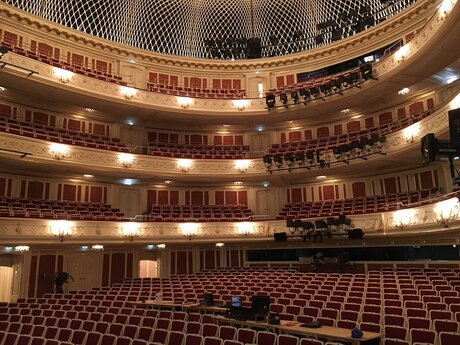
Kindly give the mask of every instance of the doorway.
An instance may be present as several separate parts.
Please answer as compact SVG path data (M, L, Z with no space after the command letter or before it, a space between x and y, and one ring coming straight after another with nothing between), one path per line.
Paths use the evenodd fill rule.
M5 266L0 266L0 302L11 302L12 289L13 277L13 267Z
M139 265L139 277L142 278L155 278L159 277L159 273L158 271L159 267L158 262L157 260L140 260Z

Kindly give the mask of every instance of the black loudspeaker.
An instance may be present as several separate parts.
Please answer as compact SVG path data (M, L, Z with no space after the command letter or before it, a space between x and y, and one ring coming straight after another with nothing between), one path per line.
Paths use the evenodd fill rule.
M247 52L246 57L249 59L261 58L262 56L262 52L261 39L257 37L253 37L248 39L247 44Z
M433 133L427 133L421 140L421 152L423 160L426 163L434 161L436 161L437 157L438 149L438 141Z
M451 147L454 148L458 148L460 145L460 108L452 110L448 111L449 123L450 139Z
M279 233L274 233L274 239L276 242L281 241L287 241L287 234L286 232L283 232Z
M348 230L348 238L351 239L362 239L363 237L363 233L362 229L352 229Z

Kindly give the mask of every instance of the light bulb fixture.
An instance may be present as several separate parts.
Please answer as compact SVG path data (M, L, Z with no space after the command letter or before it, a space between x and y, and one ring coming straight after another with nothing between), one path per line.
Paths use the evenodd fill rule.
M92 251L102 251L104 250L104 246L102 245L92 245L91 248Z
M220 242L218 243L217 243L214 245L218 248L222 248L224 245L224 243Z
M241 99L239 100L234 100L233 103L234 107L238 110L241 111L245 110L248 103L248 101L246 100Z
M55 68L54 71L54 73L59 80L63 83L65 84L69 82L72 78L74 74L70 71L61 69L62 68Z
M117 159L118 163L122 165L126 168L127 168L131 167L134 163L135 160L134 155L126 153L119 153L117 157Z
M318 175L320 176L316 176L316 180L321 181L325 180L327 177L324 175Z
M129 239L130 242L132 242L134 238L139 236L140 234L140 225L134 222L128 222L123 224L121 231L122 236L123 236Z
M30 247L26 245L18 245L20 246L15 246L14 248L15 252L24 253L24 252L28 252L30 249Z
M193 239L191 238L198 235L198 225L195 223L183 223L181 224L180 225L180 230L183 235L187 237L188 237L189 240Z
M456 0L444 0L439 6L438 11L441 18L442 19L444 19L454 6L456 2Z
M166 248L166 244L159 244L158 243L157 248L161 250Z
M399 229L403 229L408 226L417 224L416 223L415 216L415 211L412 209L402 209L404 210L399 210L395 212L394 213L394 218L393 216L394 221L393 225L397 228Z
M246 172L250 165L250 162L247 160L236 160L235 163L235 168L241 172L242 173Z
M50 223L50 232L52 236L59 238L60 242L63 242L65 237L69 237L73 234L72 227L73 224L71 222L64 220L60 221L55 221Z
M192 163L193 162L189 159L180 159L177 161L177 165L179 169L181 169L182 172L188 172L190 170Z
M406 87L398 91L398 94L401 95L405 95L409 93L410 92L409 88Z
M124 86L120 86L120 91L123 96L127 99L129 100L133 98L137 93L137 90L134 88Z
M237 232L240 236L244 236L246 237L254 234L255 232L254 224L250 222L244 222L237 224Z
M68 146L63 144L56 143L52 143L50 146L49 151L50 154L54 156L54 158L60 160L65 158L69 156L70 150Z
M410 49L408 44L404 44L399 50L395 52L395 58L397 62L403 62L404 60L408 55Z
M177 101L180 106L185 109L189 108L193 103L193 99L188 97L177 97Z
M420 125L419 123L415 123L407 127L403 130L403 134L404 138L406 141L406 143L414 143L414 137L418 136L419 135L421 130Z

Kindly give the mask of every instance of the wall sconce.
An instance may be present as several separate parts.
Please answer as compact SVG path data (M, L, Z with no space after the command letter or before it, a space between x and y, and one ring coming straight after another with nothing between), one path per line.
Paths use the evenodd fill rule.
M217 243L214 245L218 248L222 248L224 245L224 243L220 242L218 243Z
M189 240L191 240L193 236L197 236L198 234L198 225L194 223L182 223L184 224L180 224L180 230L182 234L183 235L187 237L188 237Z
M181 107L185 109L189 108L189 106L193 104L193 100L192 98L184 97L178 97L177 99L178 103Z
M127 238L132 242L134 238L139 236L140 234L140 228L139 224L133 222L129 222L124 224L121 231L122 235L123 236Z
M166 248L166 244L158 244L157 247L158 249L162 250Z
M91 248L92 251L102 251L104 250L104 246L102 245L92 245Z
M246 106L247 106L248 102L247 100L234 100L233 103L234 107L238 110L241 111L245 110Z
M73 76L73 72L65 70L59 68L55 68L54 71L54 73L61 82L65 84L69 82Z
M440 15L441 19L444 19L454 6L456 2L456 0L444 0L439 6L438 10Z
M49 153L55 157L55 159L61 160L62 159L66 157L68 157L68 155L70 151L69 147L67 145L56 143L54 143L50 145Z
M127 99L129 100L133 98L136 95L137 91L136 89L130 87L122 86L121 85L120 90L121 94Z
M409 45L407 44L405 45L403 45L397 52L396 50L395 56L395 60L396 58L397 62L401 62L404 61L404 58L407 57L407 56L409 52Z
M177 165L182 171L183 172L188 172L190 170L192 163L193 162L189 159L180 159L179 161L178 159Z
M417 224L416 223L415 216L415 211L412 209L403 209L405 210L400 210L395 212L394 215L394 225L396 228L403 229L408 226Z
M117 160L119 164L123 165L126 169L127 168L131 167L134 163L134 155L126 153L119 153L118 156Z
M403 130L403 135L407 143L413 143L414 141L414 137L420 134L420 124L418 123L414 123Z
M459 217L459 201L457 197L442 201L436 204L434 211L436 215L436 222L440 224L444 227L448 227L447 223Z
M52 236L59 238L60 242L63 242L64 238L72 235L72 223L64 220L62 221L56 221L51 223L50 226L50 232Z
M28 252L30 249L30 247L25 245L18 245L20 246L15 246L14 248L15 252L24 253L24 252Z
M244 236L246 237L254 234L255 232L255 228L253 223L247 222L243 222L238 224L237 225L237 233L242 236Z
M242 173L246 172L249 167L250 164L248 160L238 160L236 161L235 162L235 168L241 172Z

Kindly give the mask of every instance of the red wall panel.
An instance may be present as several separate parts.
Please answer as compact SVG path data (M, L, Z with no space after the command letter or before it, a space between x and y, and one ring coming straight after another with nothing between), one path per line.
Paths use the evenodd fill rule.
M170 204L173 205L178 205L179 203L179 192L177 191L170 191Z
M291 202L302 202L302 192L301 188L292 188L291 191Z
M414 115L423 112L423 102L421 101L414 103L410 105L409 106L409 114L412 115Z
M216 191L215 194L215 204L218 205L224 205L225 203L225 195L224 191Z
M111 256L111 268L110 273L111 271L110 283L111 285L115 283L121 283L125 277L126 257L125 253L113 253Z
M110 258L110 254L104 254L103 259L102 281L102 286L109 286L109 276Z
M317 128L317 137L319 138L324 137L328 137L330 135L329 132L329 127L320 127L322 128Z
M165 205L169 204L168 191L164 190L161 190L159 191L158 192L158 204Z
M38 199L43 199L43 183L38 181L29 181L27 188L27 198Z
M35 295L35 290L37 275L37 268L38 256L36 255L32 255L31 260L30 272L29 277L29 281L28 296L30 297L34 297Z
M7 182L5 181L8 181L4 178L0 178L0 196L5 196L6 194L6 186Z
M347 123L347 132L359 131L361 126L360 121L351 121Z
M289 141L300 141L301 139L301 132L299 131L295 131L293 132L289 132L288 137L289 137Z
M100 186L91 186L90 193L90 197L89 201L92 202L103 202L103 188Z
M364 197L366 196L366 192L365 183L363 182L356 182L352 183L352 188L353 198L360 197Z
M432 175L431 171L420 172L421 189L428 189L433 187L433 184Z
M212 269L216 268L215 255L215 251L213 250L209 250L205 251L205 269Z
M335 199L335 190L334 186L323 186L323 200L328 200Z
M378 120L380 125L386 124L392 122L392 113L390 112L385 112L387 113L383 113L378 116Z
M201 191L192 191L191 194L191 205L203 205L203 192Z
M177 253L177 270L176 274L187 274L187 252L185 251L180 251L178 252Z
M247 195L247 191L238 191L238 204L244 205L248 205Z
M41 255L39 258L38 272L36 277L37 281L37 297L42 297L46 293L52 293L54 290L54 285L53 281L47 280L42 279L42 275L45 274L50 275L56 272L56 255Z
M235 205L238 203L237 200L237 192L235 191L226 191L225 194L225 201L227 205Z
M157 193L157 191L155 190L148 190L147 193L147 210L150 210L152 205L157 203L157 197L156 199Z
M393 177L389 178L385 178L384 181L385 190L385 194L393 193L397 193L397 190L396 179Z
M62 200L69 201L74 201L76 200L76 196L77 186L75 185L71 185L65 184L64 183L63 188Z

